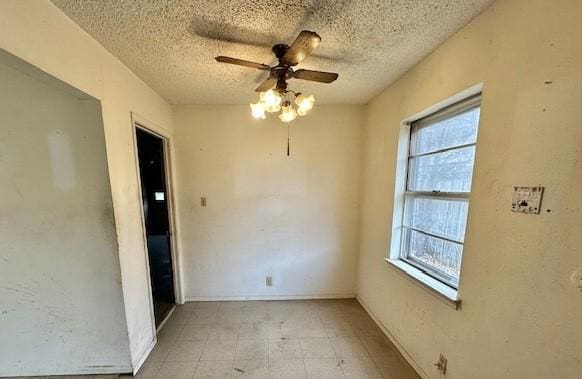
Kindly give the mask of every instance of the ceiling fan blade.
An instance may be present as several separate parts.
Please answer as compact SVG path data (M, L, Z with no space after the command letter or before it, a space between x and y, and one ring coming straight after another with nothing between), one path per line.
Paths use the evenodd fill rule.
M318 82L326 83L330 83L336 80L340 76L336 73L317 71L311 70L299 69L294 72L293 75L294 78L299 79Z
M248 67L257 69L262 70L270 70L270 67L267 65L253 62L245 60L234 58L223 56L218 56L215 58L217 62L233 64Z
M321 41L321 37L317 33L309 31L303 30L298 36L291 46L290 46L285 54L281 60L282 64L287 64L291 66L294 66L298 64L302 61L318 46Z
M272 75L271 74L268 78L255 89L256 92L264 92L272 88L276 85L277 81L276 77Z

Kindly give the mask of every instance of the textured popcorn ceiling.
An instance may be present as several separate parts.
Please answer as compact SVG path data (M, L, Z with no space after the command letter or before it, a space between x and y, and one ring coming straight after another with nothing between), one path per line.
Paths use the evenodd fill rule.
M290 81L290 89L314 94L319 103L365 103L396 79L487 6L490 0L232 0L51 0L62 10L172 104L234 104L247 103L256 99L254 89L266 76L266 72L214 62L215 55L225 55L272 65L277 63L269 48L276 43L291 43L302 29L316 31L323 39L316 52L296 67L338 72L340 78L332 84L311 83L294 79Z

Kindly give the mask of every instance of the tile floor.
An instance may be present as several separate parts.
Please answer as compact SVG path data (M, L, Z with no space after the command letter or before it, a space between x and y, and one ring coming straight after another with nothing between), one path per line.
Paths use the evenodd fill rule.
M192 302L178 307L158 335L158 343L138 374L138 378L363 378L405 379L418 377L356 300L314 300L307 301Z

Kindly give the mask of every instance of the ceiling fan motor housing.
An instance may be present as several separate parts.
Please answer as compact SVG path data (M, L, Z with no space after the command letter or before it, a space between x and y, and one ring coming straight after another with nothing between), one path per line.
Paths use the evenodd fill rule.
M271 75L277 79L276 85L276 89L284 93L287 89L287 84L286 80L292 77L293 71L291 67L279 64L281 65L276 66L271 69Z
M277 59L281 60L289 48L289 46L285 44L277 44L272 47L272 50Z

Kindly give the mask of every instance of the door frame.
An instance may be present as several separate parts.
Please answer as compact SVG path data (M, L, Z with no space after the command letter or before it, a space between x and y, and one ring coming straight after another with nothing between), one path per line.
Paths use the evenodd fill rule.
M181 281L181 274L178 250L176 220L174 186L174 174L172 162L173 160L172 137L162 128L133 112L131 113L132 125L132 132L138 189L140 217L145 256L144 254L147 271L151 323L155 335L157 334L153 304L152 283L149 262L149 254L147 244L147 234L145 222L141 183L141 177L139 165L139 158L137 140L137 129L142 130L159 138L163 141L164 155L166 194L169 221L170 241L175 303L180 304L184 303ZM157 329L160 329L173 311L172 309Z

